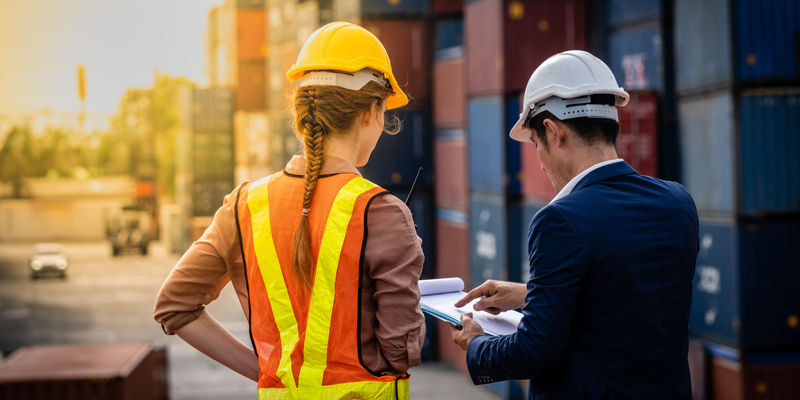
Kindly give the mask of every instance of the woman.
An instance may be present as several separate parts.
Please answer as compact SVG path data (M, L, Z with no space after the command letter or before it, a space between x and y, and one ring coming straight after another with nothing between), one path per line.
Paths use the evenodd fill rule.
M336 22L322 27L310 36L287 75L291 81L301 81L293 99L297 134L304 144L304 156L295 156L282 171L250 184L245 184L227 196L209 228L179 261L159 292L154 316L168 334L175 333L195 348L241 374L258 382L259 399L408 398L408 368L420 364L420 351L425 333L417 283L424 258L408 207L383 189L360 177L356 167L365 165L384 128L384 110L404 106L408 100L393 76L388 55L376 37L358 25ZM216 297L228 280L232 280L249 323L254 352L241 343L202 309Z

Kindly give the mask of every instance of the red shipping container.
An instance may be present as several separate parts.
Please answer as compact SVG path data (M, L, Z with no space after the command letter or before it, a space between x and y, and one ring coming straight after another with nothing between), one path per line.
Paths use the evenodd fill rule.
M467 148L466 140L463 135L459 138L437 138L434 143L434 174L435 201L437 206L453 209L466 211L468 207L468 177Z
M703 340L699 339L689 339L688 360L690 372L690 377L692 388L692 394L693 400L705 400L706 397L705 384L707 377L706 371L707 369L707 354L705 350L705 344Z
M264 60L258 61L242 61L238 63L236 102L236 110L264 110L267 106L266 102L267 96L266 65Z
M538 201L549 202L556 195L555 190L550 180L545 172L542 168L536 152L536 145L529 143L521 143L521 159L522 169L521 173L522 177L522 192L526 197L530 197Z
M465 34L467 58L467 71L468 93L474 95L524 90L530 75L540 63L549 57L562 51L574 49L586 49L585 10L584 1L578 0L549 1L545 0L480 0L468 4L465 8Z
M393 72L400 86L410 98L410 104L428 101L430 97L430 47L431 37L428 22L424 20L364 20L363 26L378 37L386 49L391 61Z
M434 65L434 76L433 99L434 126L438 128L449 127L456 127L463 128L466 123L465 111L466 107L466 99L464 73L465 60L462 56L457 58L445 59L437 61Z
M147 343L129 343L123 344L33 346L20 349L15 352L0 365L0 400L32 400L57 398L67 400L95 399L100 400L164 400L168 399L167 359L165 350L154 350Z
M265 59L267 52L267 47L266 10L262 8L240 9L237 10L236 20L237 32L237 59L240 61Z
M466 222L466 215L462 213L452 212L446 212L449 214L458 215L460 218L447 219L439 217L436 221L436 277L441 278L456 277L461 278L464 282L466 287L470 287L470 267L469 236L468 225ZM457 220L463 217L461 221Z
M656 93L648 91L632 91L629 104L625 107L619 108L620 132L616 144L618 154L622 158L641 174L657 177L658 169L658 105Z
M464 5L464 0L432 0L432 10L433 14L437 15L448 14L453 14L462 13Z
M710 398L716 400L743 400L750 399L769 400L796 399L800 393L800 356L796 354L791 354L771 356L772 361L755 363L756 358L750 355L750 361L744 363L740 360L718 355L711 351L711 376L707 388L711 389Z

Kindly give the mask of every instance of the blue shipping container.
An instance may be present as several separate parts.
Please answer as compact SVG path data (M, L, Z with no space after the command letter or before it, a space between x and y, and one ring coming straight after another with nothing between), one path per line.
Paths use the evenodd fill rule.
M416 15L424 15L430 13L430 4L429 0L404 0L400 1L394 0L361 0L361 13L363 16L374 17L399 16Z
M699 212L709 214L731 214L733 210L734 183L733 102L730 91L720 91L706 96L683 99L678 103L683 183L691 194Z
M522 180L524 171L522 171L520 142L511 139L508 134L516 123L520 114L520 97L517 93L517 95L508 96L506 104L506 121L504 135L504 139L506 144L505 155L505 177L506 189L509 193L518 194L522 192Z
M682 92L693 91L728 83L732 80L733 74L732 58L731 53L729 0L675 0L675 45L676 79L678 90ZM714 23L708 23L713 18Z
M435 24L435 50L437 59L455 57L459 56L463 54L464 34L464 25L462 17L461 18L445 19L438 20Z
M800 281L800 271L797 267L797 261L800 257L800 221L757 222L736 224L731 220L700 219L700 250L697 261L690 318L690 327L695 334L733 346L748 349L788 348L800 346L800 330L797 323L800 312L800 292L796 288L796 283Z
M528 249L528 235L531 221L537 212L546 205L526 200L514 202L508 205L509 246L508 253L508 281L527 283L530 271L530 261Z
M734 29L734 39L736 43L735 63L737 80L744 82L778 81L796 83L800 77L800 65L798 65L800 54L800 2L793 0L758 1L752 0L736 0L736 29Z
M609 0L607 7L607 23L612 26L629 23L634 23L640 21L659 18L661 14L662 4L662 0Z
M782 92L756 92L746 93L739 98L739 141L738 145L739 159L738 171L739 175L739 214L755 215L774 213L800 213L800 90Z
M478 285L489 279L507 280L507 230L505 197L497 195L472 194L470 200L469 222L470 226L471 280L474 286Z
M468 105L468 137L470 186L472 190L498 194L503 193L504 188L505 146L508 139L505 130L505 110L503 104L503 98L499 96L488 96L471 99Z
M619 84L627 90L640 89L653 89L657 91L664 91L664 63L662 34L660 22L656 21L644 24L617 30L609 35L608 64L617 79Z
M420 166L424 168L424 172L419 181L418 185L426 186L432 184L432 141L430 112L426 110L401 110L393 112L402 120L402 131L395 135L382 134L367 164L361 170L364 177L379 185L389 188L398 187L410 187Z

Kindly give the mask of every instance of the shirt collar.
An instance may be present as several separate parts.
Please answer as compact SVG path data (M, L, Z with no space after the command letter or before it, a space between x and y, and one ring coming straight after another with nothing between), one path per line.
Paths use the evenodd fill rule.
M320 175L329 175L341 173L354 173L360 176L361 175L357 168L349 162L343 159L335 157L326 157L321 170ZM285 168L286 172L293 175L305 175L305 157L301 155L295 155L287 164Z
M558 193L551 201L550 204L570 194L581 179L587 175L591 172L601 167L618 162L625 161L620 158L610 160L604 161L593 165L583 171L571 179Z

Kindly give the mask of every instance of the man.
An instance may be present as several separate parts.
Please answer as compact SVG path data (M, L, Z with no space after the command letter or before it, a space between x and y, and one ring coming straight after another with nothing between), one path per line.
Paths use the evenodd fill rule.
M529 232L530 280L525 284L489 280L468 293L456 306L483 297L473 308L494 313L521 307L524 316L515 335L488 337L468 313L462 317L462 329L452 328L453 340L465 350L470 374L475 384L514 379L531 379L531 399L691 399L687 354L688 344L688 320L695 261L698 250L698 225L696 209L688 192L679 184L641 175L617 156L614 145L619 128L616 106L625 106L630 96L619 86L609 68L599 59L584 51L569 51L550 57L535 70L527 84L523 112L510 134L512 139L535 144L540 163L559 194L533 218Z

